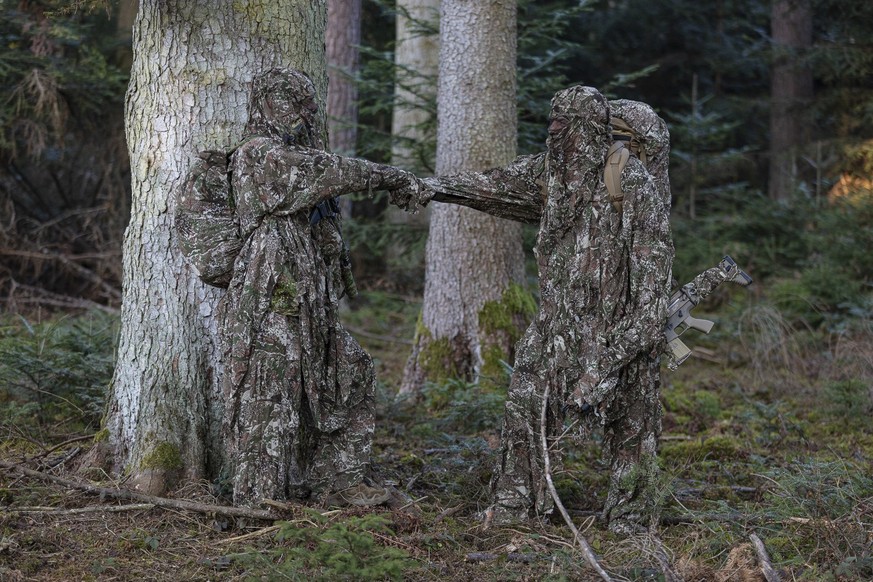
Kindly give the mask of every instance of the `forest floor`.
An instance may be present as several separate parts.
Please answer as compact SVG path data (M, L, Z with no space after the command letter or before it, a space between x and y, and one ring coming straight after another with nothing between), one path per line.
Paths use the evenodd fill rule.
M112 489L119 485L108 479L87 480L71 468L92 442L87 438L46 451L77 434L51 439L5 425L0 455L0 581L137 580L500 580L600 580L575 546L570 531L559 515L510 527L483 524L480 516L488 501L488 486L501 423L503 396L498 390L452 382L427 387L418 404L398 402L394 399L419 305L399 297L371 294L347 316L349 326L375 358L381 384L373 463L375 477L390 483L410 498L407 506L343 509L298 505L272 509L276 520L226 517L214 512L160 506L69 486L9 467L10 463L93 487ZM868 323L838 336L793 331L765 320L767 314L747 305L719 315L744 318L746 333L736 334L737 326L723 325L723 335L686 341L705 349L675 372L664 369L661 501L661 521L655 532L622 537L609 532L596 517L603 503L607 476L596 441L566 442L563 471L554 476L560 496L603 567L615 581L873 580L873 421L870 377L873 373L873 336ZM221 505L208 483L194 483L172 493L171 499Z

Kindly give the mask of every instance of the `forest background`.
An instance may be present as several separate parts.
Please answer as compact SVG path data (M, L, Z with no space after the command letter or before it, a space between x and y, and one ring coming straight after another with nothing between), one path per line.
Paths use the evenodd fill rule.
M607 96L647 101L669 122L672 138L673 231L677 252L674 274L681 283L729 254L756 279L751 291L723 289L703 307L718 321L713 335L685 337L698 356L675 373L665 372L665 526L674 568L718 579L753 529L760 531L778 569L802 579L866 579L873 576L873 331L870 320L873 309L873 6L845 0L812 1L810 43L787 51L772 44L772 5L761 1L627 2L519 2L518 72L519 154L543 150L549 99L556 90L578 82L600 88ZM123 103L131 63L130 32L136 3L111 1L106 8L67 10L64 2L3 2L0 41L0 173L0 408L5 456L21 459L98 430L113 366L121 283L121 245L130 209L130 177L123 127ZM401 224L386 214L385 201L354 199L345 228L361 293L344 314L349 326L376 358L383 395L378 462L413 494L430 496L422 523L461 503L450 524L426 535L395 517L368 529L356 522L317 522L305 543L320 544L340 524L368 540L397 539L380 547L404 550L399 560L407 576L453 556L491 550L503 560L469 560L476 567L510 569L512 577L536 576L544 564L506 561L517 550L551 558L561 576L580 576L571 549L548 547L553 531L483 541L462 518L473 515L485 496L491 449L500 425L504 383L474 384L449 376L425 385L423 401L404 407L393 400L412 341L423 287L426 223ZM391 161L391 119L397 75L392 54L395 12L391 3L367 1L363 3L356 154L375 161ZM596 469L596 451L581 446L558 483L579 516L597 509L605 476ZM28 554L34 563L14 571L47 579L43 558L59 543L4 518L0 556L8 563ZM661 570L650 548L613 539L594 525L589 533L605 560L633 579ZM773 73L786 58L809 74L810 88L790 105L793 134L774 136L771 113L779 96ZM331 565L294 556L295 542L285 539L263 563L242 550L224 567L241 577L288 563L328 576ZM157 560L170 533L140 527L120 537ZM3 503L25 505L45 492L4 476ZM121 568L123 558L97 552L85 564L95 576ZM415 158L419 175L433 173L434 140L418 140ZM530 256L535 230L524 230L529 288L536 292L536 271ZM181 561L182 567L211 573L216 564ZM435 104L421 129L433 136ZM789 181L772 178L776 158ZM102 547L79 530L83 546Z

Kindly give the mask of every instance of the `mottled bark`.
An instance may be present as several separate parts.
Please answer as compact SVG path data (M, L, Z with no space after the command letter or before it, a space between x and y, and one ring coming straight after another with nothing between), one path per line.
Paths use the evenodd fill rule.
M797 183L797 161L800 156L800 148L810 141L803 112L813 96L813 81L811 68L803 62L804 51L812 45L812 11L808 0L772 0L771 26L774 54L771 75L770 151L769 194L772 199L784 199L790 197L795 191Z
M326 9L323 1L282 0L274 3L218 3L142 0L134 31L134 59L126 106L126 128L132 173L133 208L124 243L123 298L118 356L106 424L117 470L131 473L131 484L150 493L160 493L182 476L191 478L214 477L221 460L219 379L222 370L216 334L216 310L221 291L204 285L182 260L172 228L175 203L171 194L178 188L193 157L201 149L226 149L239 142L246 119L249 85L254 73L279 63L295 65L313 77L320 96L325 95L326 83L323 38Z
M428 377L437 381L440 377L453 376L473 380L477 378L483 362L483 353L496 348L508 362L512 359L512 341L505 333L487 334L480 324L480 312L486 303L500 300L511 283L523 281L523 256L520 225L457 206L433 204L427 249L422 324L404 374L401 393L415 392ZM437 174L485 169L509 163L515 155L516 129L515 83L516 3L508 0L483 3L464 0L442 0L440 20L440 62L438 88Z

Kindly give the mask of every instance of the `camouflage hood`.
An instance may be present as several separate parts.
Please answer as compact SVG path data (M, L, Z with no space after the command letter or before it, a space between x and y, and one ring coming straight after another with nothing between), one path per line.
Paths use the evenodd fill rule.
M552 171L564 169L599 167L603 163L608 146L609 107L604 97L594 87L574 86L557 93L552 100L551 107L549 133L547 145Z
M252 94L249 106L249 119L245 131L246 137L265 136L280 140L289 145L294 144L319 148L323 148L316 99L316 91L314 85L307 75L297 70L274 68L256 77L252 83Z

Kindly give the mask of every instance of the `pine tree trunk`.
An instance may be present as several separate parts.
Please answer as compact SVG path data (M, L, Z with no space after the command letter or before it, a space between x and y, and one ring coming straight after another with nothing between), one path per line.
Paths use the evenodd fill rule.
M523 256L520 225L465 208L434 203L427 246L426 273L423 311L414 349L406 368L401 393L415 392L426 379L437 380L448 375L475 381L488 359L510 361L511 341L504 330L486 337L481 328L480 313L488 302L500 302L511 283L521 282L523 275ZM508 0L483 3L466 0L443 0L441 4L436 174L443 175L468 170L481 170L505 165L515 157L517 125L516 114L516 3Z
M795 163L799 156L798 148L809 142L804 115L804 110L813 96L812 70L801 63L802 51L810 47L812 42L812 12L807 0L773 0L771 22L774 57L771 82L770 147L769 196L774 199L786 199L794 192L797 180Z
M440 0L398 0L397 7L395 59L396 72L395 101L392 118L392 165L426 174L426 168L433 168L433 161L423 144L431 143L435 136L423 128L433 114L432 105L435 100L436 84L439 62L439 35L427 32L423 29L438 29Z
M395 87L392 117L392 164L422 176L431 175L434 165L433 155L435 139L433 120L435 116L436 88L439 60L439 0L397 0L395 59ZM419 289L424 276L422 251L409 244L409 239L425 235L430 220L430 207L414 215L390 205L386 210L386 218L391 225L398 227L398 234L387 249L386 256L388 279L405 288L411 287Z
M134 29L134 59L126 106L126 129L132 174L132 211L123 246L123 294L119 348L106 425L115 470L131 472L133 486L150 493L160 493L182 478L213 477L222 457L219 436L221 409L217 387L221 369L216 342L215 308L221 291L204 285L183 261L172 230L173 196L196 152L207 148L228 149L239 142L246 119L250 81L255 73L277 65L298 67L312 77L322 97L326 91L324 40L326 9L324 0L281 0L273 3L243 2L228 3L142 0Z

